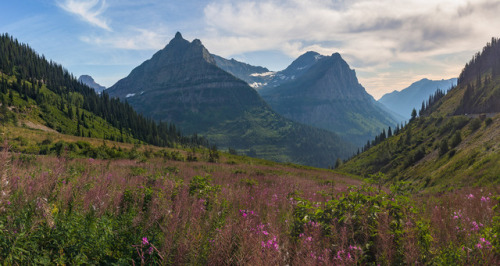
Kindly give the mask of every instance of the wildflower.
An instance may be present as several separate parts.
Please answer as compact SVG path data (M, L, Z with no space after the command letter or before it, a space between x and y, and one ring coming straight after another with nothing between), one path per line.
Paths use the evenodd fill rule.
M312 241L312 237L310 236L305 239L310 242Z
M482 196L481 201L482 202L487 202L491 199L488 197L487 197Z
M268 232L264 230L264 231L261 232L265 235L268 235Z
M475 245L477 248L481 249L482 247L481 243L479 243Z
M154 247L150 246L147 251L148 254L152 254L153 252L153 248Z
M148 237L143 237L142 240L142 244L145 245L149 244L149 242L147 238Z
M473 199L474 197L474 195L473 194L469 194L468 196L467 194L467 199Z

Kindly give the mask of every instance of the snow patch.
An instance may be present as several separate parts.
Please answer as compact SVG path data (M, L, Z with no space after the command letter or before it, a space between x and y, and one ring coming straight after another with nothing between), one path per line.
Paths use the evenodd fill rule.
M251 84L249 84L252 88L256 89L267 85L267 83L261 83L255 82Z
M132 97L136 95L135 93L130 93L132 94L128 94L127 93L126 98Z
M274 76L276 72L266 72L262 73L254 73L249 76L255 77L259 77Z

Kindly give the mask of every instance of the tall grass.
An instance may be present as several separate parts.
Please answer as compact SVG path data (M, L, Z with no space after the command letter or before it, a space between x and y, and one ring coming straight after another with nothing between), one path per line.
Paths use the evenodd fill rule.
M467 189L438 195L410 196L400 187L385 191L363 185L358 181L346 178L329 171L297 169L285 166L264 166L260 165L167 161L152 159L148 161L118 160L70 159L42 156L26 161L19 156L9 154L5 147L0 156L2 184L0 226L0 260L7 264L80 264L98 263L141 264L277 265L430 264L499 264L498 249L499 215L495 190Z

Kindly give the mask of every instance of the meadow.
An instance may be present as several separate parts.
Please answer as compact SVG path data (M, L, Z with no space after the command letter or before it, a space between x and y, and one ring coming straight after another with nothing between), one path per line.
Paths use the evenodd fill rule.
M470 265L475 264L491 265L499 263L500 211L498 207L498 188L466 188L441 193L411 194L405 183L397 183L389 187L382 187L328 170L281 164L222 153L215 161L208 152L192 151L190 161L180 153L181 158L142 155L134 159L97 159L62 155L28 156L11 152L5 143L0 156L1 173L0 218L0 261L8 265L49 264L100 264L169 265L173 264L246 265L322 265L457 264Z

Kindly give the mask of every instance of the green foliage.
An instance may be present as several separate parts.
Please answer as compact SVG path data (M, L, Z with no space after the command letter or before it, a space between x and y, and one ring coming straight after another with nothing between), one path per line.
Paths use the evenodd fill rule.
M7 81L3 80L3 74L0 83L2 87L1 98L8 92L10 105L15 105L17 111L31 110L31 119L42 121L48 126L62 133L80 136L90 136L119 141L133 141L138 139L145 142L159 146L173 146L176 142L185 145L209 145L205 139L197 136L186 137L181 134L173 124L163 123L157 123L151 119L146 118L134 111L131 106L116 99L111 99L105 92L99 95L92 89L80 83L66 70L62 66L47 61L44 57L39 55L28 46L20 43L7 34L1 34L0 39L0 71L10 77ZM0 110L0 123L11 121L16 124L17 116L5 111L5 104ZM31 108L38 105L39 109Z
M401 245L401 240L404 234L403 226L408 210L408 199L403 196L393 194L389 195L382 191L375 192L373 188L369 187L364 187L360 188L350 188L347 194L332 199L323 204L315 203L299 197L293 197L297 203L293 212L294 219L291 230L293 236L297 238L303 232L306 225L311 222L319 223L322 229L323 234L330 236L334 235L332 224L341 227L346 226L353 229L352 235L348 239L350 245L362 245L365 256L362 260L366 263L374 263L378 260L375 256L376 241L375 237L378 233L379 215L383 213L387 213L391 222L389 230L394 237L394 243ZM396 255L403 258L402 246L396 248L400 252Z
M460 132L456 132L453 136L451 140L450 146L452 147L450 148L455 148L457 146L461 143L462 139Z
M205 200L204 204L207 209L211 208L213 204L217 199L217 194L221 189L220 185L214 185L210 182L212 181L211 176L208 175L203 177L201 176L194 176L190 182L188 187L189 195L197 195L198 198Z
M441 140L439 147L439 156L443 156L445 154L449 151L448 145L448 141L446 139L442 139L444 140Z
M477 119L474 119L470 122L469 127L471 131L475 131L479 129L481 127L481 123L482 123L480 119L479 118L475 118Z

